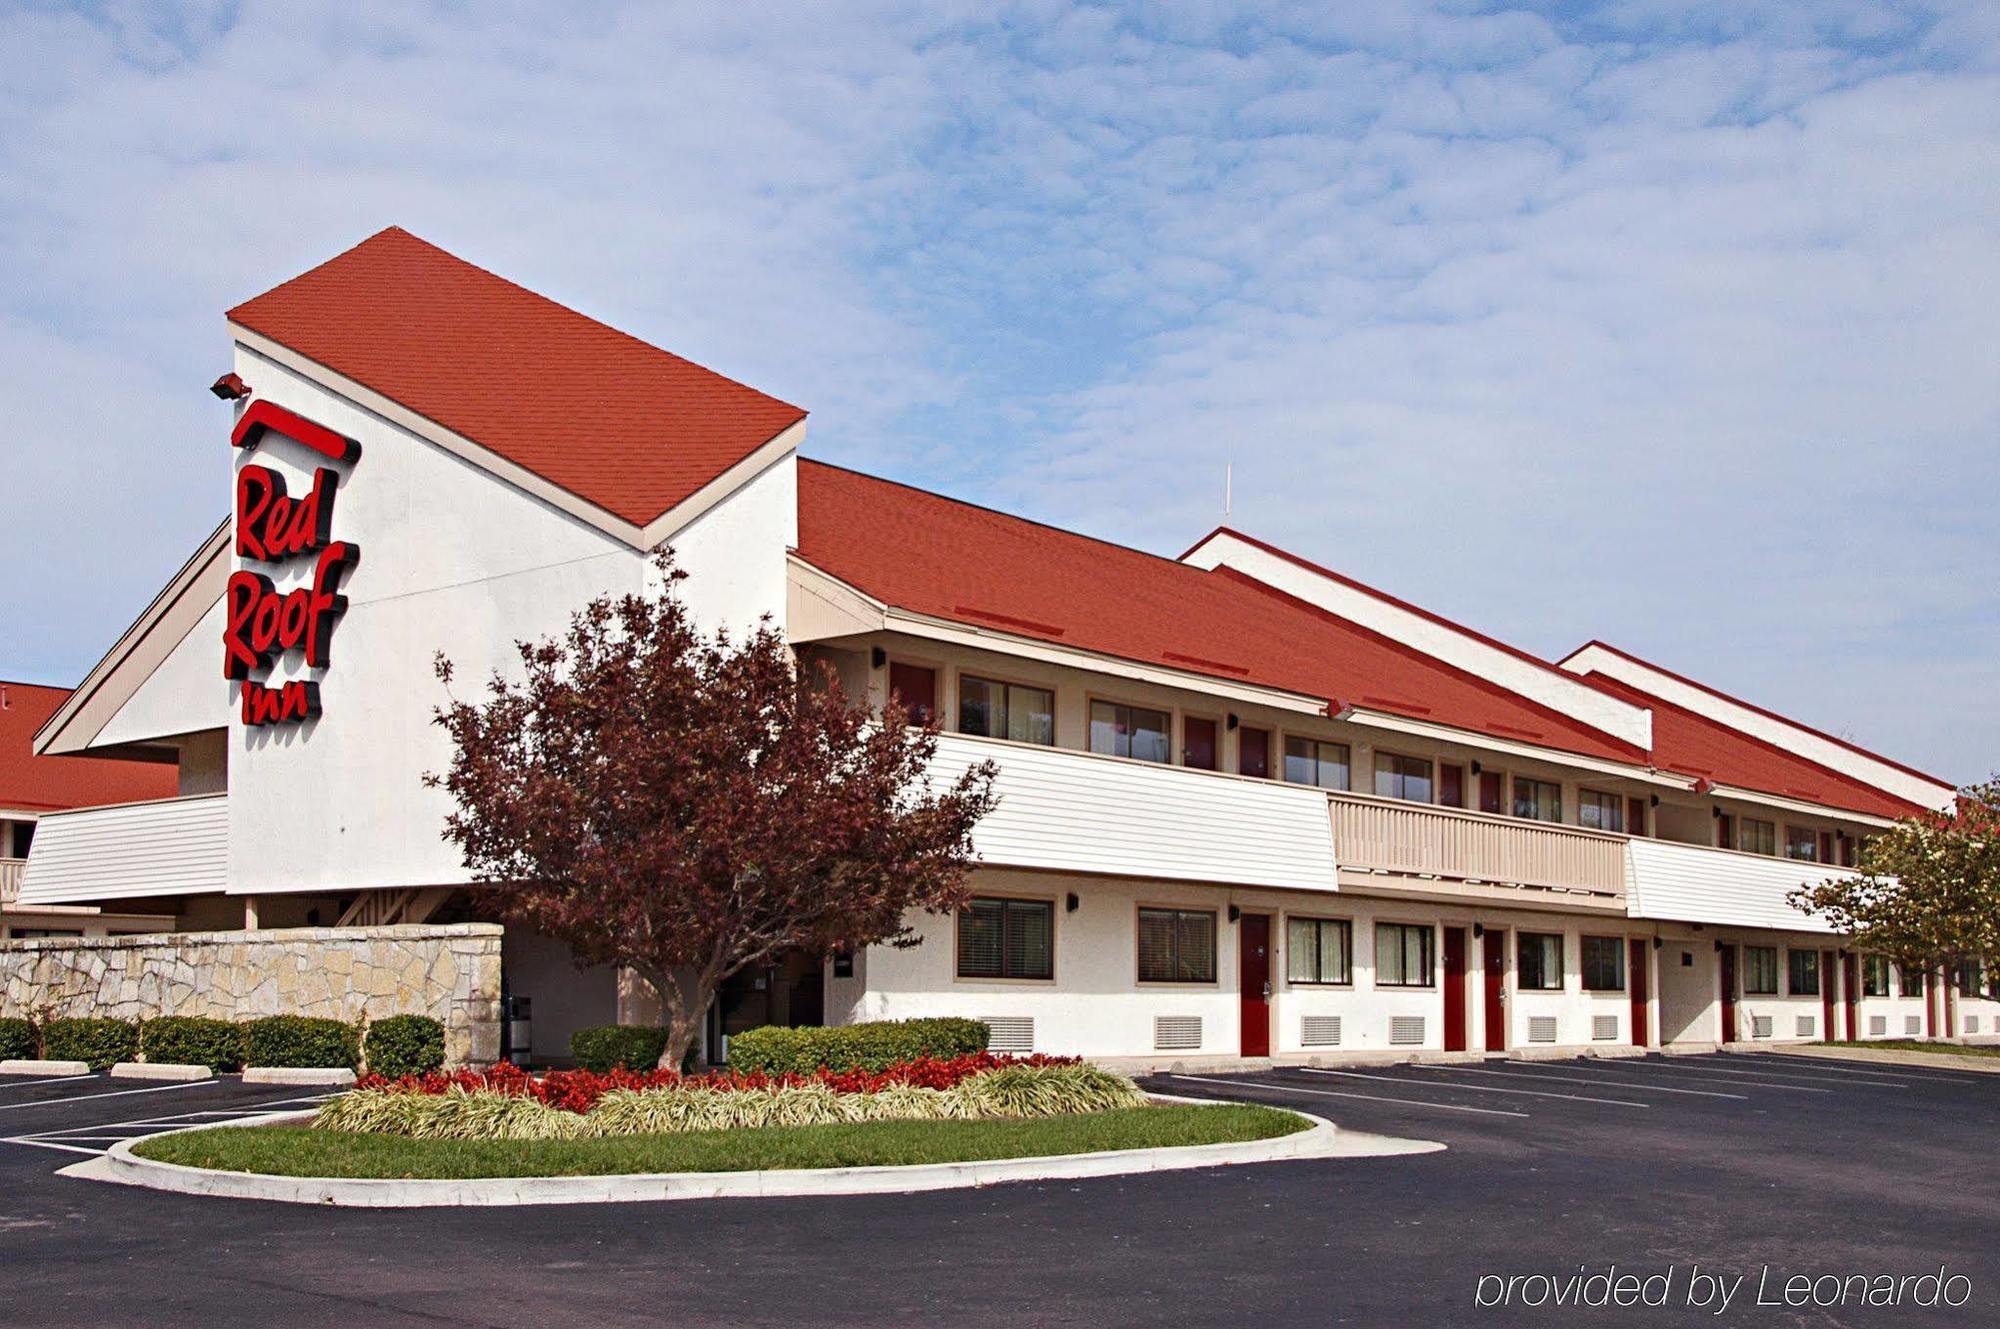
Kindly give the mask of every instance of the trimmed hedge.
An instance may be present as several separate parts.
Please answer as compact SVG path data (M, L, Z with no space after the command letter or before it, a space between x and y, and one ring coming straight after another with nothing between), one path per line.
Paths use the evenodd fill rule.
M218 1019L191 1017L163 1017L145 1022L140 1029L140 1047L146 1062L203 1065L217 1071L236 1071L244 1065L244 1031L235 1023Z
M424 1074L439 1069L444 1063L444 1028L438 1020L420 1015L396 1015L373 1023L368 1027L363 1044L365 1062L369 1073L390 1078Z
M270 1016L243 1024L245 1065L253 1067L286 1068L356 1069L359 1062L358 1031L354 1025L328 1018L292 1016Z
M808 1074L820 1069L877 1071L924 1057L943 1060L985 1050L991 1032L984 1022L961 1018L930 1018L828 1027L761 1027L730 1037L728 1066L741 1073Z
M21 1018L0 1018L0 1060L19 1059L33 1059L37 1056L38 1044L37 1032L32 1022Z
M581 1068L600 1073L621 1069L640 1071L655 1069L665 1049L669 1031L663 1027L618 1024L580 1029L571 1036L570 1045L571 1056Z
M135 1022L112 1019L77 1018L51 1020L42 1027L43 1056L52 1060L84 1061L93 1070L102 1070L120 1062L133 1060L138 1050L139 1028Z

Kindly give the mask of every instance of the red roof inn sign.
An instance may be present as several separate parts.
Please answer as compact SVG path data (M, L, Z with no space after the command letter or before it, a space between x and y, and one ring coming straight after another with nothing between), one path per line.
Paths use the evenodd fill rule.
M309 581L282 593L266 573L245 567L232 573L226 589L226 620L223 634L225 678L240 681L243 723L255 726L302 721L320 714L319 685L313 680L292 680L273 687L260 680L280 653L301 652L307 668L324 669L330 662L330 635L349 602L338 591L343 575L359 561L359 546L331 538L337 478L333 469L316 467L308 494L291 496L281 473L260 464L246 463L237 471L234 522L237 558L276 567L311 556L315 559ZM336 462L353 463L360 455L359 443L266 400L250 404L235 426L231 442L236 448L253 449L267 431L278 433Z

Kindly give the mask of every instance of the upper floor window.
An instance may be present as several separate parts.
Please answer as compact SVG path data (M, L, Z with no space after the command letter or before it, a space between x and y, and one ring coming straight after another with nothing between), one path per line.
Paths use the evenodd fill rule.
M1789 825L1785 826L1785 856L1790 859L1805 861L1817 861L1819 857L1819 837L1813 829Z
M1562 821L1561 788L1559 784L1516 776L1513 781L1513 812L1516 817L1551 822Z
M1020 979L1046 980L1053 977L1053 902L999 898L974 898L959 912L956 973L959 978Z
M1287 948L1287 975L1290 982L1296 984L1329 984L1342 985L1351 983L1351 923L1346 920L1311 918L1293 916L1288 919Z
M959 682L959 728L962 733L1046 745L1054 744L1053 692L1047 690L963 675Z
M1889 962L1886 957L1875 955L1863 957L1861 969L1862 996L1881 997L1889 995Z
M1817 996L1820 992L1819 952L1815 950L1790 949L1788 953L1788 990L1790 996Z
M1764 946L1744 946L1743 951L1743 971L1742 990L1747 995L1776 995L1778 991L1777 948Z
M1619 833L1624 831L1624 801L1621 796L1582 788L1579 792L1578 824L1584 827Z
M1434 980L1434 932L1430 926L1378 922L1375 937L1375 982L1378 987L1432 987Z
M1745 818L1739 822L1736 848L1741 851L1769 855L1776 854L1776 831L1774 822Z
M1092 701L1090 708L1090 751L1100 754L1162 763L1171 761L1172 718L1169 712L1104 701Z
M1625 970L1626 946L1624 938L1604 936L1584 936L1582 940L1582 977L1584 989L1592 991L1624 991L1626 986Z
M1524 990L1560 990L1563 986L1563 937L1559 934L1545 934L1522 931L1518 933L1518 986Z
M1153 908L1140 908L1138 918L1138 982L1215 982L1216 973L1216 913L1208 911Z
M1375 757L1374 792L1377 796L1431 804L1434 800L1432 764L1426 760L1379 752Z
M1328 789L1345 790L1349 788L1350 750L1345 744L1318 741L1289 735L1285 741L1284 777L1288 782L1315 785Z

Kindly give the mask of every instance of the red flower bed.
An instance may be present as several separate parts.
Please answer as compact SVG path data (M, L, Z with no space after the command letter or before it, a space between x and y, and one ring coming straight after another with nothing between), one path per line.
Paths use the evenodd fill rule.
M983 1052L948 1059L920 1058L876 1072L821 1070L811 1075L740 1074L721 1070L687 1077L671 1070L594 1072L581 1070L553 1071L536 1076L504 1061L487 1070L438 1071L394 1079L369 1074L358 1081L357 1088L439 1095L455 1088L531 1097L549 1107L581 1114L589 1111L603 1094L615 1089L641 1090L676 1085L737 1090L823 1084L840 1093L875 1092L898 1084L945 1090L976 1074L1011 1065L1042 1066L1075 1064L1079 1058L1038 1055L1020 1057Z

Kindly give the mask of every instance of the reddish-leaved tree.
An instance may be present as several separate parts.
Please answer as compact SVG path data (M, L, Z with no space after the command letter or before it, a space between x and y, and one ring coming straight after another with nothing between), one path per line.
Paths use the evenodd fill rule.
M670 1031L660 1065L680 1066L720 984L732 974L792 951L816 955L878 943L914 944L903 920L908 910L956 910L967 897L973 827L996 803L991 762L938 782L926 776L936 749L936 725L914 726L894 701L880 718L846 697L829 668L803 670L769 621L745 638L702 635L673 588L683 575L661 558L665 593L594 599L558 638L519 644L520 678L494 674L481 701L452 700L435 714L456 749L447 772L425 776L457 801L444 830L477 878L496 885L506 917L569 944L578 964L628 968L657 992ZM440 655L436 673L449 688L453 666Z

